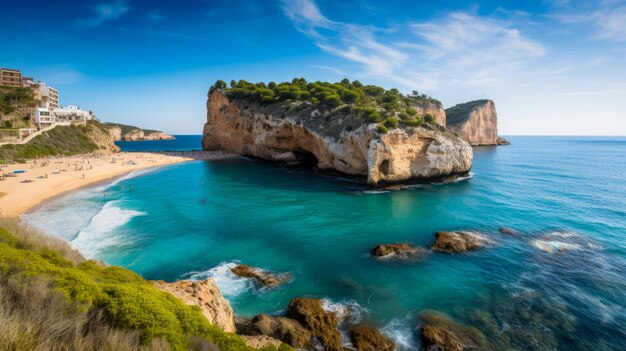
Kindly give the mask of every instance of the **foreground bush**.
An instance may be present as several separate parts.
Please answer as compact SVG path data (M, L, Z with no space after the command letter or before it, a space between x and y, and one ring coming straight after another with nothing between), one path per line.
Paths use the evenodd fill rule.
M95 261L85 260L66 244L58 240L47 238L47 246L41 239L46 237L4 220L0 225L0 344L4 349L15 350L136 350L140 349L161 350L183 350L187 349L210 350L251 350L238 335L224 332L207 321L198 307L186 305L172 295L158 290L137 274L120 267L105 267Z

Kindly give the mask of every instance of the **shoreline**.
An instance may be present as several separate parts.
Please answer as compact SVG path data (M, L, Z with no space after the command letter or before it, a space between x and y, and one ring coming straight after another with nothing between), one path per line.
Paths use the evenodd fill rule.
M53 157L41 160L30 160L23 164L12 164L0 166L0 174L12 174L16 170L23 170L27 172L5 177L0 182L0 215L16 218L49 200L74 190L139 170L170 165L197 160L213 160L234 157L235 155L222 152L189 151L185 152L125 152L103 155L85 155Z

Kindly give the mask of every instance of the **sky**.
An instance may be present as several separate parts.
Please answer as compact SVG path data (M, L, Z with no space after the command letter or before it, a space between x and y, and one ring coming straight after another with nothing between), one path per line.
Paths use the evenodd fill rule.
M0 67L20 69L23 74L45 82L60 91L60 103L93 110L101 120L125 123L176 134L200 134L206 119L206 93L215 80L290 81L295 77L303 77L310 81L338 81L345 78L408 92L415 90L441 100L446 108L456 104L482 98L494 99L497 110L500 135L626 135L626 0L570 1L566 0L465 2L461 1L287 0L188 0L184 1L138 0L99 0L49 1L3 1L0 17L3 29Z

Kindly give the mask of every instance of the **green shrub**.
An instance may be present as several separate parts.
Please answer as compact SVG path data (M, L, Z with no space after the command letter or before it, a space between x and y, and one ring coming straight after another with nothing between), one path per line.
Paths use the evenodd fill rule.
M383 125L378 125L377 130L379 132L383 134L387 133L388 131L387 127L386 127Z
M414 127L419 127L423 122L423 120L422 119L418 117L419 118L412 118L408 119L405 121L404 122L407 126Z
M396 128L398 125L398 121L397 119L393 117L390 117L385 120L384 125L389 128Z
M426 123L433 124L435 121L433 115L429 113L428 113L424 115L424 120Z

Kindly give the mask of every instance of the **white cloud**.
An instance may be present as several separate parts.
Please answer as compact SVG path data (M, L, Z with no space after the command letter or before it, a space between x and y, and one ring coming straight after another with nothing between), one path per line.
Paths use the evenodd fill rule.
M590 38L595 39L608 40L622 42L626 42L626 2L622 0L606 0L587 3L579 3L573 4L569 2L561 3L553 3L554 9L554 13L550 17L564 24L581 27L581 29L589 33Z
M107 21L116 20L124 14L131 10L130 9L125 0L117 0L119 1L108 3L102 3L95 5L89 8L95 13L95 17L90 18L86 19L77 20L76 25L82 28L94 27L98 26Z
M542 45L526 37L517 29L502 21L469 13L454 12L432 21L406 23L393 28L379 28L371 26L333 21L324 15L313 0L283 1L284 12L294 23L299 30L306 34L324 51L360 65L361 75L383 79L406 87L431 90L443 85L452 84L481 86L498 84L525 66L524 62L531 58L545 55L545 50Z

